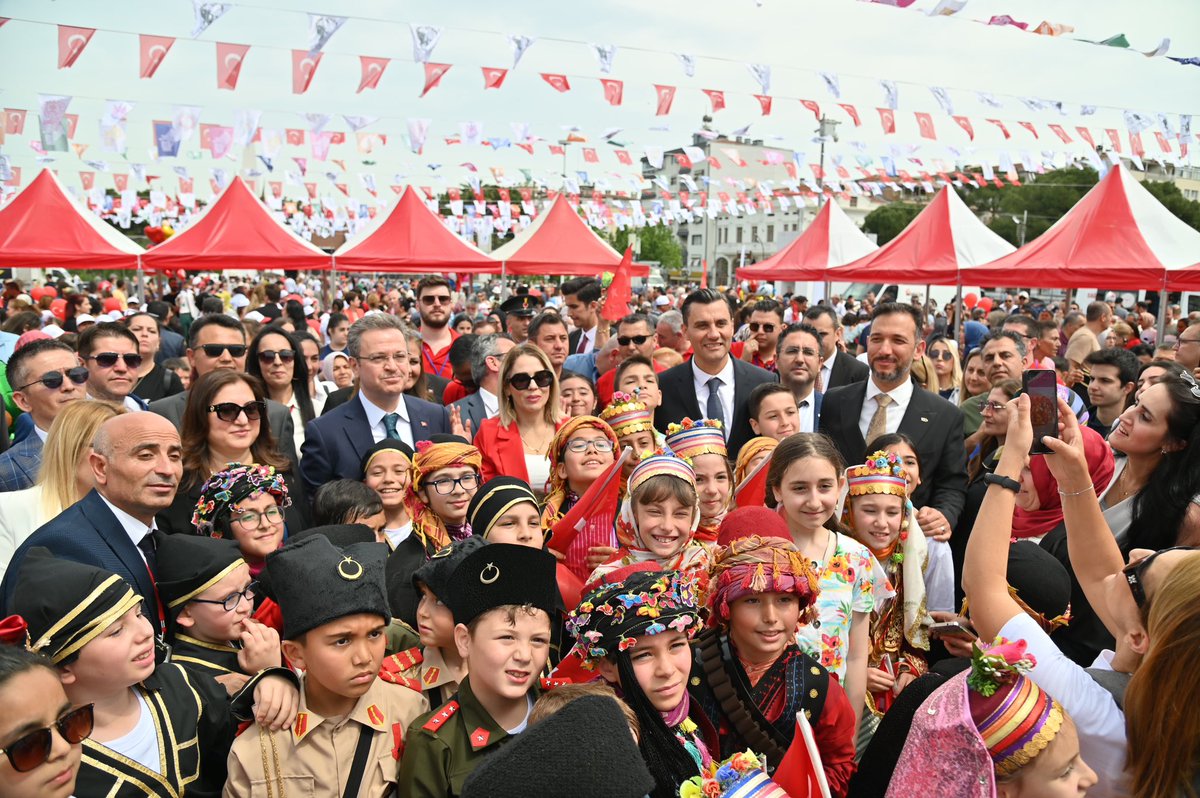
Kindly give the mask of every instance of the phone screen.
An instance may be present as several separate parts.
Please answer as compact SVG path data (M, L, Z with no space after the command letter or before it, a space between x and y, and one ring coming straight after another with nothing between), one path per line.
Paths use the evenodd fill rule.
M1051 451L1042 441L1044 436L1058 437L1058 404L1057 385L1055 372L1050 370L1028 370L1023 374L1024 390L1030 398L1030 415L1034 437L1030 454L1045 454Z

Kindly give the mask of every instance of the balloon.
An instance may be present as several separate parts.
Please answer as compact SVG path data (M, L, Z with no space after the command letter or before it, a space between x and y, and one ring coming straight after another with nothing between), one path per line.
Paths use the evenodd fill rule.
M154 244L161 244L166 238L161 227L155 226L146 226L144 229L145 236Z
M175 233L174 229L169 223L165 222L161 226L161 230L163 234L164 238L168 238L172 237Z
M121 304L119 299L114 297L108 297L103 300L103 308L105 312L120 311L121 309Z
M185 279L186 277L186 271L183 269L179 269L177 272L177 277L180 279Z
M978 303L978 307L982 308L986 312L990 312L992 309L994 304L991 298L986 296L979 299Z
M38 303L42 297L46 294L46 289L40 286L35 286L30 291L30 296L34 303Z
M58 292L56 287L52 286L45 286L43 290L44 295L54 298L58 296Z
M974 309L976 306L979 300L975 293L967 293L963 298L963 302L968 309Z
M66 310L66 300L62 298L55 298L50 305L50 310L54 317L60 322L65 320Z

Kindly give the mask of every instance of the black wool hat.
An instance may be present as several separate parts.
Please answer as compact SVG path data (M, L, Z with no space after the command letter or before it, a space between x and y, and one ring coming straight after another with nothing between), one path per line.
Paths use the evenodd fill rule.
M462 798L525 798L535 791L542 798L640 798L655 791L655 780L645 765L628 724L616 700L602 696L584 696L568 704L556 713L535 724L481 762L463 784Z
M497 476L480 486L468 506L466 520L470 524L473 535L486 538L497 520L514 506L523 503L530 503L539 508L538 500L527 482L518 478L509 476Z
M377 543L354 544L339 550L324 535L314 535L296 543L288 545L266 556L266 565L273 596L282 611L284 627L281 635L283 639L292 639L319 626L349 615L364 613L374 614L390 621L390 613L384 577L387 548Z
M490 544L481 537L472 535L440 549L427 561L414 571L411 578L413 586L419 590L418 583L424 584L438 599L447 604L451 593L451 578L456 569L467 556L478 549Z
M223 579L241 565L245 564L236 541L189 534L161 535L156 543L157 571L157 585L159 597L170 611L185 604Z
M26 621L32 649L48 657L56 664L79 652L85 645L100 635L132 608L141 604L141 597L119 576L90 565L56 557L46 548L38 547L29 550L21 564L10 609Z
M338 548L342 548L355 544L378 543L375 533L366 524L336 524L314 527L294 533L288 540L289 546L316 535L322 535Z
M556 577L556 559L546 551L521 545L493 543L467 554L450 577L453 588L448 604L457 623L467 624L489 610L508 605L530 605L543 610L553 617L559 604L559 595Z

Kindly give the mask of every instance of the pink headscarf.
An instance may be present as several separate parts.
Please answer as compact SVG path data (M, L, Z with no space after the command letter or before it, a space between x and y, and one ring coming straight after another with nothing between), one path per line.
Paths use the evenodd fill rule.
M1019 507L1014 510L1012 537L1019 539L1045 535L1063 521L1063 511L1057 483L1046 464L1044 456L1035 456L1030 459L1030 468L1033 480L1040 502L1039 510L1029 511ZM1101 435L1089 427L1080 426L1080 431L1082 435L1088 470L1097 494L1101 493L1107 486L1114 472L1114 457L1111 449Z

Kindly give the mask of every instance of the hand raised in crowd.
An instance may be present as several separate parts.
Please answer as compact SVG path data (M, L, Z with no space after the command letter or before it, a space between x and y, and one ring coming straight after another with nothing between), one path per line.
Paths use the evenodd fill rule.
M462 437L468 441L473 441L473 431L470 419L468 419L464 422L462 418L461 408L452 404L449 409L449 417L451 434Z
M926 537L940 541L949 540L953 530L943 514L933 506L920 507L916 512L916 519Z
M756 338L752 337L745 340L743 347L741 358L744 361L751 362L760 347Z
M241 648L238 654L239 666L244 673L253 674L270 667L280 667L282 663L279 633L276 630L248 617L243 623L243 630L240 636Z

